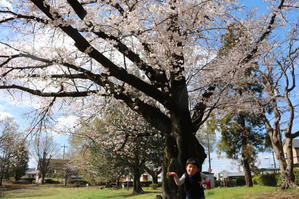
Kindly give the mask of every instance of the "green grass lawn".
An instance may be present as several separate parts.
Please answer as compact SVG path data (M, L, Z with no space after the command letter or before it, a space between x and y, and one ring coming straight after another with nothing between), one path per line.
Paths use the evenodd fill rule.
M33 186L21 189L6 191L4 197L6 199L64 199L125 199L123 198L130 199L155 199L156 194L160 191L146 190L145 194L133 195L131 190L121 190L103 189L101 190L96 187L92 187L72 188L57 186L41 185L43 186Z
M205 194L207 199L248 199L259 198L262 196L268 195L276 190L276 188L275 187L265 186L255 186L250 188L246 187L241 187L221 188L217 188L206 191Z
M121 190L103 189L101 190L96 187L71 188L67 188L59 186L41 185L43 186L32 186L20 189L11 190L5 192L4 199L156 199L156 195L159 194L159 189L158 191L147 189L145 189L145 194L133 195L131 190ZM206 199L276 199L299 199L299 189L295 190L285 191L283 192L278 190L274 187L259 186L255 186L252 188L243 187L225 188L217 188L205 191Z

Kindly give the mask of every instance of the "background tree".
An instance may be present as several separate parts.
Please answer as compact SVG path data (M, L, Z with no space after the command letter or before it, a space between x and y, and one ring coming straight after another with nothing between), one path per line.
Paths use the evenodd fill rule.
M124 177L125 172L114 172L116 171L129 170L133 178L133 193L139 193L143 192L140 181L140 177L144 173L145 169L156 179L162 166L162 159L161 159L164 147L162 144L164 139L160 136L160 132L155 129L138 115L130 110L122 104L118 103L111 103L103 114L103 118L99 125L92 126L87 130L85 127L85 132L89 132L86 137L94 141L90 144L90 149L100 151L104 156L109 166L108 168L113 168L112 172L121 174L118 177ZM104 126L100 124L104 122ZM157 166L157 169L152 167Z
M162 170L163 157L161 153L154 153L155 152L154 150L151 156L151 159L150 159L145 163L144 168L147 173L152 177L152 183L154 184L158 184L159 175L161 174ZM161 152L163 150L159 151ZM160 146L162 146L161 144Z
M130 108L140 114L157 129L164 134L166 147L163 167L165 175L168 170L175 170L181 175L184 171L184 163L188 157L199 157L201 164L206 157L203 147L199 144L194 135L203 122L207 119L225 92L229 92L229 87L223 87L223 82L244 81L244 71L262 50L261 46L274 27L278 12L282 14L285 0L280 0L277 7L266 22L262 19L244 20L242 24L247 36L240 38L240 42L224 56L215 56L221 45L219 39L228 25L237 20L231 13L238 11L237 6L229 0L197 1L154 1L95 1L91 0L77 1L64 1L60 0L53 2L42 0L12 0L12 8L0 7L0 25L18 33L1 44L1 89L8 89L12 92L19 90L35 95L49 98L48 104L43 110L42 119L51 114L55 102L61 102L58 97L86 97L94 112L100 103L98 96L111 96L126 103ZM167 199L184 198L184 190L176 186L171 178L164 176L163 196ZM146 79L141 79L131 72L137 69ZM75 45L61 45L64 41ZM154 99L155 105L147 102Z
M156 177L159 170L162 166L161 156L163 156L164 145L163 145L164 139L159 131L154 128L139 115L127 108L124 104L118 103L112 103L107 109L104 115L104 120L106 124L108 134L114 139L105 140L109 143L113 143L112 145L108 144L108 151L113 151L113 155L112 159L120 160L124 165L130 169L134 181L133 186L133 192L138 193L142 192L140 180L141 175L147 170ZM150 165L154 166L158 166L158 169L151 169Z
M27 143L25 139L22 139L17 141L15 155L14 155L16 159L15 163L10 169L10 176L12 176L14 177L16 181L20 180L22 176L24 176L26 171L28 168L29 156L29 152L27 147Z
M91 131L99 131L105 129L104 125L100 124L102 121L97 119L91 123L88 123L78 129L72 136L70 140L71 154L70 161L71 167L72 167L79 171L79 175L83 176L83 178L92 184L99 184L105 182L107 185L112 182L119 178L119 175L127 176L126 168L114 168L113 164L108 161L105 155L105 153L100 144L96 142L93 138L89 136Z
M0 120L0 137L2 138L0 148L0 185L2 185L2 181L4 178L8 178L10 173L11 169L18 167L18 165L17 164L23 161L21 157L26 154L25 153L23 146L21 145L24 140L21 139L22 136L17 132L18 127L16 123L12 118L8 117L7 117Z
M42 185L45 181L45 178L49 169L49 165L51 160L56 153L57 153L59 149L57 143L55 143L53 137L50 136L46 134L47 135L38 135L35 139L32 145L32 155L36 158L37 164L37 169L39 170L41 177L41 181Z
M258 152L264 149L264 141L265 137L263 129L263 124L259 117L252 114L246 114L230 115L226 116L225 118L221 120L218 130L221 132L221 140L218 145L218 149L225 152L228 158L232 158L240 161L241 165L243 166L243 170L245 174L245 182L248 187L253 187L252 178L252 174L251 174Z
M262 117L265 123L270 140L277 159L279 163L282 180L281 188L297 187L294 182L295 179L293 171L293 165L292 140L299 136L299 131L294 131L294 123L296 118L295 114L297 110L298 101L295 95L297 71L296 70L296 65L298 65L299 50L298 33L298 25L296 28L292 29L289 34L289 40L285 43L283 43L277 47L273 47L275 51L266 55L265 56L261 63L264 67L260 69L260 72L266 96L271 99L271 104L265 108Z

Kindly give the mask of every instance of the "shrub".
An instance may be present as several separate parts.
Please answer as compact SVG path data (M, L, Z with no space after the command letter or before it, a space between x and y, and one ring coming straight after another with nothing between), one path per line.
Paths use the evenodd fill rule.
M30 184L34 182L33 181L36 179L34 178L26 177L22 177L24 178L20 178L22 179L17 182L14 183L26 184Z
M253 184L258 185L258 180L259 176L255 176L252 178Z
M270 186L277 186L277 175L275 174L261 174L263 175L255 176L254 179L255 183L259 184L257 185Z
M87 186L85 185L89 183L85 180L77 179L73 180L72 181L71 179L70 184L73 184L77 186Z
M279 186L283 183L282 182L281 176L278 172L278 174L275 174L276 182L277 182L276 185Z
M149 186L154 190L158 189L159 185L154 183L150 184Z
M245 179L245 177L237 177L236 180L236 186L244 186L246 184Z
M298 168L294 170L295 180L295 182L298 186L299 184L299 168Z
M46 180L45 178L45 183L48 184L60 184L60 181L58 179L48 178Z
M141 182L141 186L144 187L149 187L151 183L150 181L146 182Z
M223 186L223 184L221 180L216 180L215 183L215 187L219 187Z

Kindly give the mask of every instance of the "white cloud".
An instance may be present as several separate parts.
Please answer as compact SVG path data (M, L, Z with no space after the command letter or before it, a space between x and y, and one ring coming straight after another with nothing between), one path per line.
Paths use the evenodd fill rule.
M232 172L236 172L240 171L240 169L238 161L230 159L224 157L220 157L216 152L212 152L214 153L211 153L211 165L212 171L215 175L216 174L224 170L226 170ZM208 158L206 158L204 163L203 166L203 171L208 171Z
M0 120L2 120L6 118L13 118L13 115L7 112L1 112L0 113ZM1 110L3 106L0 106L0 111L1 111Z
M0 104L0 112L4 111L4 106Z

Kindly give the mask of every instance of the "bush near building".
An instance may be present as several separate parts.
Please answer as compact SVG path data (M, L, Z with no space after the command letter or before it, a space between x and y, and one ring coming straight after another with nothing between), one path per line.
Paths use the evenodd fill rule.
M253 183L258 185L267 186L280 186L281 182L281 179L280 174L260 174L262 175L254 176L253 179ZM294 168L295 182L298 186L299 184L299 168L295 169Z
M277 186L279 179L278 180L279 175L277 174L260 174L262 175L254 176L253 179L253 183L258 185L269 186Z
M254 184L256 184L266 186L277 186L278 183L276 182L280 181L278 179L278 175L276 174L270 173L272 174L263 174L256 176L252 177L254 178L252 179Z
M299 168L298 168L294 170L295 180L295 182L298 186L299 184Z

